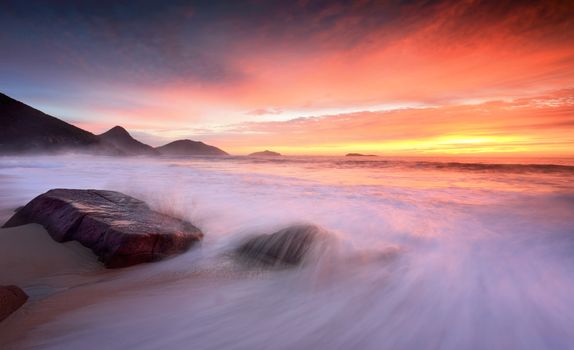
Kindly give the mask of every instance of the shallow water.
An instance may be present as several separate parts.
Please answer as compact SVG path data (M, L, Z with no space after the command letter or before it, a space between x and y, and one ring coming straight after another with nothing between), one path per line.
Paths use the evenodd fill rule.
M264 349L324 348L331 349L567 349L574 348L574 207L574 161L566 159L505 160L506 165L492 164L487 160L403 159L306 157L270 159L240 157L179 159L113 158L66 155L55 157L0 157L0 219L7 220L12 210L50 188L94 188L118 190L145 200L156 209L189 219L207 234L201 246L181 256L166 261L119 270L102 270L93 256L74 243L59 244L39 239L32 248L33 234L23 235L0 229L1 244L13 247L10 268L0 256L0 284L18 282L33 298L24 308L0 325L0 344L16 349L191 349ZM275 271L258 271L239 266L227 256L245 235L270 232L300 221L319 225L330 233L329 245L300 268ZM31 275L25 258L19 268L13 258L19 254L37 263L43 259L54 269L41 269L41 275ZM45 234L39 227L31 227L37 236Z

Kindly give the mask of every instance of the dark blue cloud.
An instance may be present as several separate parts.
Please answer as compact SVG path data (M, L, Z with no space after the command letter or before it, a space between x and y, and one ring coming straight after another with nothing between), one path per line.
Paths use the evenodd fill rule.
M506 21L519 33L535 31L544 26L565 26L564 33L571 33L568 22L572 15L572 6L564 1L479 1L462 4L456 1L305 1L189 1L141 0L137 1L47 0L2 0L0 15L0 82L4 85L73 81L86 84L100 81L139 84L159 84L175 82L199 84L234 84L250 78L234 62L241 49L263 54L271 48L292 49L294 55L316 50L340 50L373 41L384 44L387 33L407 33L422 22L436 21L443 27L445 36L480 36L482 28ZM522 20L512 16L530 12L537 14ZM553 32L549 32L557 40L565 40ZM446 15L453 20L439 22Z

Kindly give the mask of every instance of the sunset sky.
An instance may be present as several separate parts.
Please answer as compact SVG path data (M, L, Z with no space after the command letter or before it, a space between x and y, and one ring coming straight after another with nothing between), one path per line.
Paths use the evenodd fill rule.
M357 152L385 155L487 155L574 156L574 1L173 1L0 1L0 90L8 95L97 134L120 124L136 137L155 146L184 137L213 144L235 155L268 149L287 154L317 154L334 155Z

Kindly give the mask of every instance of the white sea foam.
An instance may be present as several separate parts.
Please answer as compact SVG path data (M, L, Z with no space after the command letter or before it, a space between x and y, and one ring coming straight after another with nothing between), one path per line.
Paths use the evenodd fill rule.
M574 347L574 246L574 170L567 161L555 166L543 160L534 165L461 164L436 161L372 160L350 160L342 158L287 158L268 160L233 157L214 159L166 159L86 157L68 155L56 157L0 158L0 215L4 222L14 209L50 188L94 188L118 190L145 200L156 209L189 219L206 233L204 242L184 255L158 263L117 270L104 270L79 246L34 239L32 233L18 237L13 229L0 231L1 242L12 254L0 257L0 284L17 282L33 296L26 306L0 325L0 342L13 349L220 349L225 348L250 349L569 349ZM270 233L292 223L310 222L330 232L329 246L301 268L259 272L239 266L227 255L247 234ZM47 264L34 273L29 266L43 260ZM14 264L19 255L35 258Z

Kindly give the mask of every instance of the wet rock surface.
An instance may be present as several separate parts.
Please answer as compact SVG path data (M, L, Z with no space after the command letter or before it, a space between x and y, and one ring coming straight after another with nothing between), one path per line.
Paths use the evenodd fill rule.
M116 191L95 190L53 189L35 198L17 212L5 223L4 227L11 227L31 223L37 223L43 225L55 241L62 242L74 240L91 249L108 268L124 267L141 263L157 261L186 251L203 237L202 232L189 222L151 210L145 202Z
M239 257L248 261L271 266L295 266L301 264L320 235L321 231L318 227L311 225L294 225L271 234L266 234L253 237L243 242L238 248L236 252Z
M28 296L23 290L16 286L11 285L7 286L0 286L0 321L5 319L14 312L22 306L27 300Z

